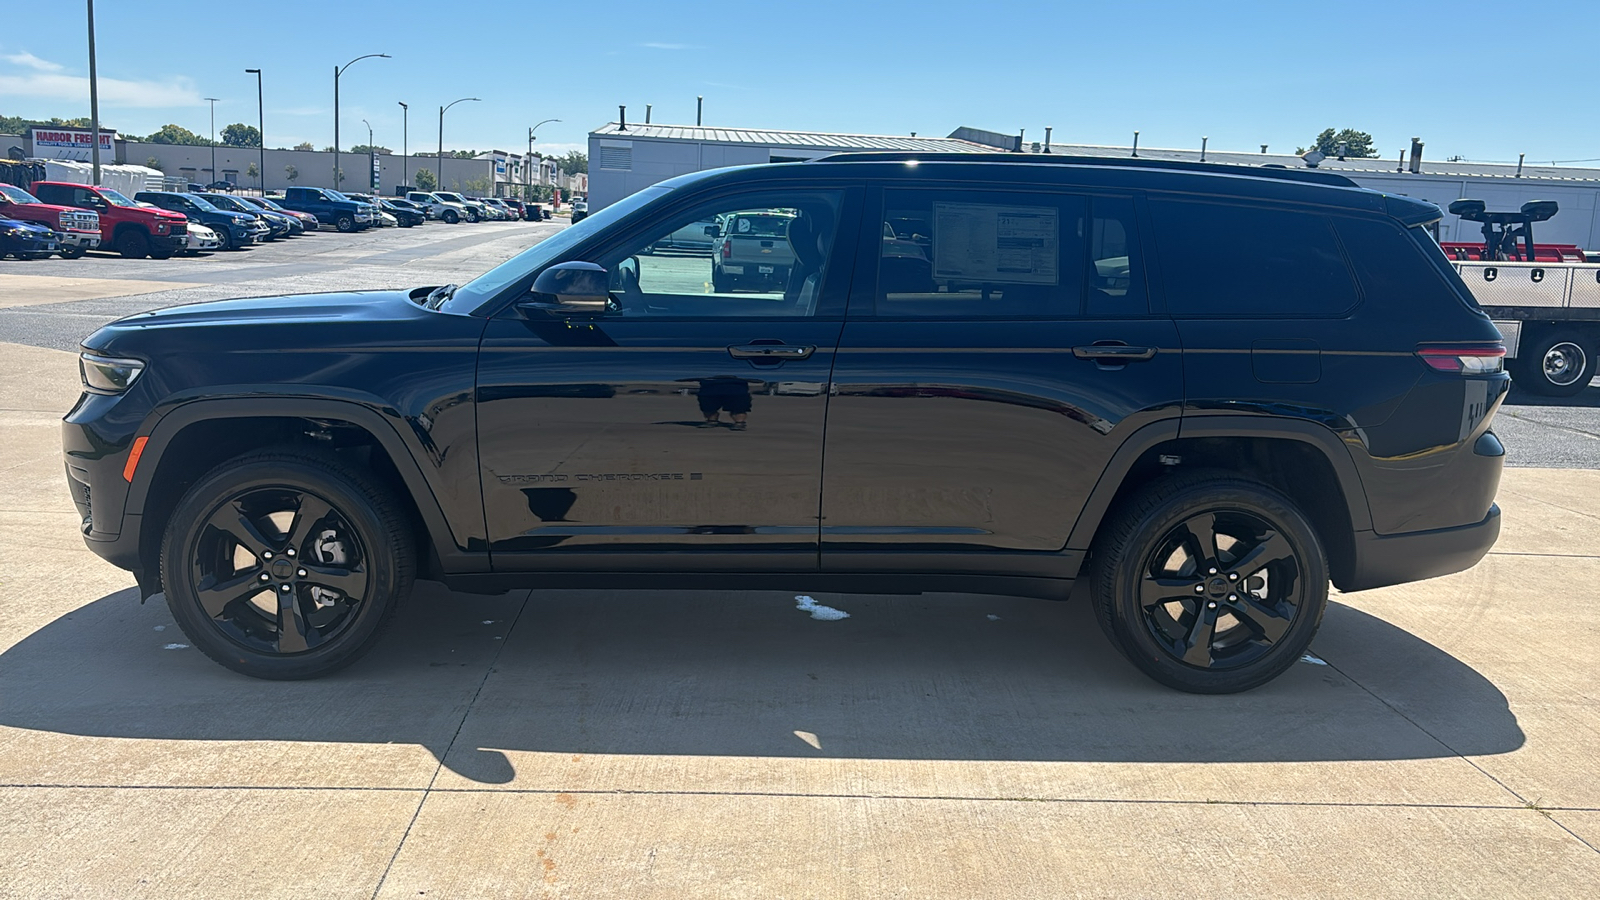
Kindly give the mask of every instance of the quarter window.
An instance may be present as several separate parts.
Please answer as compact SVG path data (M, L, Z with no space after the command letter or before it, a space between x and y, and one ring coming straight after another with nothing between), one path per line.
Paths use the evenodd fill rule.
M1139 246L1135 208L1131 198L1096 197L1090 201L1092 213L1090 220L1087 305L1087 315L1092 318L1145 315L1149 310L1145 284L1143 255Z
M1201 202L1153 199L1151 203L1169 311L1176 316L1272 317L1277 316L1333 317L1349 311L1360 297L1328 216L1313 212Z
M934 319L1040 318L1076 317L1081 311L1085 199L1053 194L1009 194L923 190L886 190L881 221L875 306L877 316Z

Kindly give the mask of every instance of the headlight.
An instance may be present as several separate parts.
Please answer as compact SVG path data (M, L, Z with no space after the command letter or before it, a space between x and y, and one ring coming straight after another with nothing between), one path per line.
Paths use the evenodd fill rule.
M81 379L87 391L99 394L120 394L127 390L143 371L144 363L136 359L110 358L85 352L80 355L80 369Z

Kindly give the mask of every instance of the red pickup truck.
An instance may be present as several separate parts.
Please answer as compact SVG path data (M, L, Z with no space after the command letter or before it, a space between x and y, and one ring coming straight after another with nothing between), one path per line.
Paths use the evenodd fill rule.
M12 185L0 184L0 217L32 222L48 227L61 235L59 254L64 258L73 259L83 256L87 251L98 247L101 241L101 228L98 214L92 211L43 203L26 191Z
M115 190L103 187L66 182L34 182L32 192L45 202L96 211L101 224L101 242L103 247L116 250L125 258L138 259L147 256L159 259L169 258L187 246L187 220L184 215L160 209L140 206Z

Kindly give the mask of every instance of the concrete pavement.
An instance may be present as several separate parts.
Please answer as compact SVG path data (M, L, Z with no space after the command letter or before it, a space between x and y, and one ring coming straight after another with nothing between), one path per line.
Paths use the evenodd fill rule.
M798 582L792 593L547 591L471 597L424 583L376 652L352 669L313 683L266 683L219 668L188 646L160 599L140 606L130 578L84 550L61 473L58 418L78 397L75 357L59 350L0 343L0 897L1590 897L1600 882L1600 615L1582 587L1600 574L1600 470L1508 468L1499 497L1506 528L1496 552L1471 572L1419 584L1334 598L1312 654L1273 684L1243 696L1197 697L1163 690L1120 659L1097 631L1081 596L1063 604L979 595L817 595ZM795 608L795 593L849 611L845 621L820 621Z

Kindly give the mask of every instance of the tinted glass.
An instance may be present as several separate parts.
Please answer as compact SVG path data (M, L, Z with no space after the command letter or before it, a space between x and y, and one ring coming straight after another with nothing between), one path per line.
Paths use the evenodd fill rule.
M1367 301L1392 308L1401 303L1424 304L1431 308L1459 307L1461 300L1434 262L1427 257L1417 239L1396 223L1379 220L1338 217L1333 221L1360 281ZM1439 253L1435 244L1432 252Z
M1328 216L1315 212L1199 202L1153 199L1151 205L1169 310L1176 316L1272 317L1277 316L1335 316L1350 310L1358 300L1357 289Z
M628 241L596 260L611 272L613 294L624 316L722 317L727 316L813 316L838 228L841 197L838 191L782 190L738 195L710 202L654 223L642 236ZM699 241L693 240L693 229L699 228Z
M1091 317L1114 317L1143 315L1148 313L1148 301L1144 275L1144 260L1139 244L1136 213L1132 199L1097 197L1090 201L1091 209L1088 247L1089 259L1087 270L1088 288L1086 293L1087 315Z
M40 202L28 192L12 186L0 184L0 193L8 202L19 204L32 204Z
M1085 199L1051 194L1004 194L924 189L885 191L882 215L876 228L880 235L875 309L878 316L955 319L1075 317L1081 310Z

